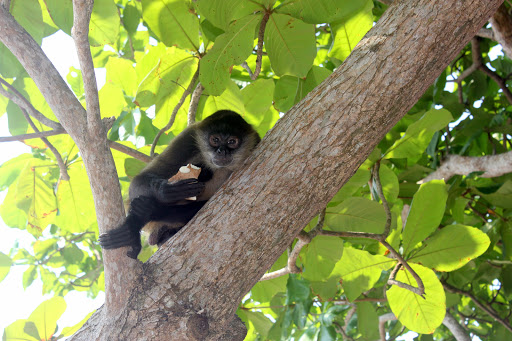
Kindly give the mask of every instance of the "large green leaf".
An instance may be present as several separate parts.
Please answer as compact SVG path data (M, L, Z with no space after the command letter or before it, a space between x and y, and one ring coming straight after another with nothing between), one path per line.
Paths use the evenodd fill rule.
M19 319L21 320L17 320L5 328L4 331L2 341L41 341L37 334L37 337L31 333L27 333L25 327L29 321Z
M92 46L102 46L108 44L113 45L116 41L119 33L120 19L118 14L116 5L113 0L95 0L90 22L89 27L89 41Z
M325 279L329 276L337 262L339 261L343 253L343 243L342 239L325 236L317 236L301 250L301 258L305 268L303 274L304 278L315 281L321 281Z
M440 230L425 242L425 247L413 256L410 260L438 271L453 271L465 265L472 259L476 258L485 252L490 245L490 241L488 236L477 228L461 225L449 225Z
M240 19L233 21L229 26L225 33L216 38L214 46L202 59L200 65L200 80L203 85L210 95L219 95L224 91L230 80L230 69L232 65L241 63L250 55L254 45L254 37L256 28L261 19L261 14L256 15L249 15Z
M11 13L18 23L23 26L36 42L40 45L44 36L44 25L41 8L39 4L38 0L14 0L11 4Z
M280 13L285 13L309 23L319 24L322 23L328 23L350 17L362 9L368 3L373 3L369 0L285 0L277 11Z
M335 21L330 24L334 37L333 43L329 52L329 56L344 61L352 51L356 45L373 26L373 15L372 11L373 5L373 1L367 1L364 5L357 13L347 18L341 20ZM360 1L363 3L366 1Z
M243 99L245 109L244 118L247 122L256 127L263 121L265 113L266 113L272 104L273 95L275 86L273 79L259 79L248 85L240 91Z
M369 302L357 302L357 323L359 331L361 332L365 340L379 340L379 318L376 310L374 306Z
M422 241L438 228L445 211L447 196L446 186L443 180L433 180L423 184L414 196L409 213L403 235L403 242L404 254L406 254L417 244Z
M109 83L110 82L115 84L124 90L125 93L129 96L134 96L138 85L137 80L137 76L135 70L133 66L133 62L123 58L109 58L105 68L106 68L106 82Z
M57 322L66 309L66 303L62 297L58 296L45 301L38 306L31 314L28 319L28 321L33 322L42 340L50 340L54 334L56 330Z
M445 109L431 109L423 115L423 117L417 121L409 125L405 133L400 140L397 140L385 153L385 158L407 158L409 162L416 162L425 150L430 142L435 132L443 128L453 119L451 113Z
M126 104L125 98L121 87L111 82L107 82L100 90L98 94L99 96L100 111L102 117L115 117L119 116Z
M223 30L227 30L232 20L240 18L263 9L252 1L240 0L198 0L197 5L200 13L204 16L215 26Z
M427 268L417 264L410 264L413 269L421 279L425 288L425 299L412 292L394 285L387 291L387 296L391 310L402 324L409 329L418 333L427 334L431 334L443 321L446 311L446 302L445 293L442 285L434 272ZM399 270L395 278L396 280L414 287L418 287L416 282L410 273L405 270Z
M383 270L388 270L397 262L389 258L379 255L373 255L365 251L359 250L352 248L345 248L341 260L337 262L331 274L331 277L341 278L343 287L345 291L348 301L354 301L363 292L372 288L378 280Z
M218 96L208 96L204 103L204 108L202 106L202 102L200 102L200 108L202 107L202 114L200 118L201 120L219 110L232 110L239 113L245 113L245 108L243 98L240 90L237 85L233 81L229 81L224 91Z
M265 47L275 74L279 76L290 75L300 77L305 77L313 64L314 59L316 55L316 49L315 30L314 25L307 24L298 19L286 15L274 13L270 17L265 30Z
M325 221L327 226L332 230L337 231L369 232L372 233L383 233L386 221L386 215L383 207L378 203L365 198L357 197L352 197L344 201L339 205L335 207L327 209L327 213Z
M17 180L21 172L26 166L26 164L34 157L30 154L25 153L11 159L0 166L0 191L4 190Z
M383 193L387 201L391 203L396 201L399 191L399 183L398 179L396 175L389 167L385 165L381 165L379 170L379 174Z
M62 30L69 35L71 35L71 29L73 25L73 7L72 0L45 0L50 16L56 25Z
M185 51L174 47L166 50L165 54L159 56L160 60L145 77L138 87L136 98L136 103L142 107L146 108L154 104L158 101L167 97L172 94L176 94L181 95L190 82L197 66L197 59ZM154 54L158 54L157 49ZM148 63L154 60L152 58Z
M199 20L197 16L189 6L188 2L180 0L142 0L143 16L144 21L148 24L151 29L166 46L177 46L181 48L197 51L199 47Z

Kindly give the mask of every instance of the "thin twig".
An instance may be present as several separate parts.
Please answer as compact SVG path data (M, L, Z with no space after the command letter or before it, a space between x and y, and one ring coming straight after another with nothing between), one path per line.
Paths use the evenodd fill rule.
M10 84L4 80L5 79L0 78L0 83L8 88L12 93L12 94L7 91L0 85L0 94L8 98L16 104L21 108L25 108L30 115L31 116L43 124L55 130L64 130L60 123L53 121L49 119L36 109L19 91Z
M56 148L50 143L46 137L41 137L41 139L47 146L54 155L60 170L60 177L62 180L69 181L70 179L69 175L67 171L67 167L62 157ZM24 108L20 107L20 108L25 118L33 130L38 134L39 130L32 120L27 112Z
M183 104L186 98L192 91L198 78L199 74L199 65L191 80L187 88L186 88L179 101L172 111L170 119L167 125L159 131L156 135L151 147L150 154L153 158L155 148L161 135L170 129L174 123L177 113Z
M151 162L153 158L147 155L136 150L126 146L114 141L108 140L107 139L110 148L111 148L126 154L134 158L144 162L147 163Z
M72 36L75 42L76 49L83 78L86 105L87 119L88 124L87 127L90 134L105 134L105 130L101 122L97 84L94 70L94 66L91 54L89 42L89 24L94 4L94 0L73 0L73 12L74 18L72 32Z
M47 137L52 136L63 134L67 134L66 133L62 128L62 130L58 130L44 131L36 133L25 134L13 136L10 136L0 137L0 143L3 142L13 142L15 141L20 142L26 140L37 138Z
M472 293L456 288L445 282L442 282L444 288L450 292L463 295L471 299L476 306L477 306L494 319L501 324L510 332L512 332L512 328L509 321L500 317L500 316L492 307L485 303L480 302Z
M251 79L254 80L258 77L261 71L262 62L263 46L264 36L266 25L269 19L271 12L270 10L266 10L262 19L259 30L258 36L257 53L255 70L253 74L251 75Z
M191 96L191 98L188 113L188 123L187 121L188 126L193 125L191 124L195 123L195 119L200 98L204 89L203 85L199 82L198 83L196 87Z
M311 242L312 239L318 234L319 234L324 224L325 216L326 212L325 209L319 214L318 222L309 233L303 231L297 236L298 240L288 257L287 265L283 268L263 275L260 281L268 280L283 276L288 274L295 273L299 273L302 271L297 267L296 262L301 250L304 246Z
M379 318L379 330L380 340L382 341L386 341L386 333L385 326L386 322L390 321L395 320L397 319L395 315L392 313L386 313L388 314L380 315Z
M391 222L392 217L390 209L387 201L384 195L380 179L379 170L380 172L380 161L377 161L374 166L373 172L374 182L378 194L382 202L382 204L386 213L386 222L385 226L384 231L381 236L381 240L385 240L388 236L390 232Z

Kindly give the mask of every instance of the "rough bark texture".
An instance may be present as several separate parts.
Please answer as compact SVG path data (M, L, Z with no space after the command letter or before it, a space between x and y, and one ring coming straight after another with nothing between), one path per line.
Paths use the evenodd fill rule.
M127 308L117 316L103 316L102 311L97 312L72 340L242 340L244 333L240 322L233 318L238 302L286 248L301 229L332 197L351 176L388 130L398 121L501 4L503 0L448 0L442 1L421 0L395 2L339 69L282 118L259 146L243 171L235 174L228 183L205 207L189 225L157 252L143 267L136 290L132 292Z
M501 45L504 52L507 57L512 58L512 17L509 13L507 7L503 3L497 11L490 20L492 27L493 32L496 39Z
M124 211L118 178L111 152L107 144L106 135L102 126L95 128L88 124L86 112L80 103L36 42L32 38L15 20L4 7L0 5L0 41L5 44L21 63L40 90L49 105L64 128L77 144L84 162L91 184L100 233L108 229L115 228L124 217ZM123 308L133 284L133 279L140 270L140 265L127 259L124 252L119 250L104 255L107 306L111 312L118 312Z

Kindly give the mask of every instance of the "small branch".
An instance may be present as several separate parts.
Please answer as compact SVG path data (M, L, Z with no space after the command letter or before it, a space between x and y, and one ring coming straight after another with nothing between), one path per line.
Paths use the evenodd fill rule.
M73 0L73 12L74 18L72 32L72 36L75 42L76 48L83 77L86 105L88 129L89 133L94 135L105 134L105 130L101 122L97 84L94 70L94 66L91 54L88 35L89 31L89 24L94 4L94 0Z
M46 131L35 133L25 134L13 136L0 137L0 143L3 142L12 142L16 141L20 142L26 140L37 138L47 137L52 136L63 134L67 134L66 133L62 128L62 130L58 130Z
M512 19L505 4L502 4L495 13L489 20L491 24L492 30L494 34L495 40L501 45L504 52L507 57L512 58Z
M261 22L258 35L257 53L255 70L253 74L251 74L251 79L254 80L258 77L261 71L262 62L263 46L264 36L266 25L269 19L271 12L270 10L266 10Z
M392 313L386 313L388 314L380 315L379 318L379 327L380 341L386 341L386 333L385 326L386 322L395 320L397 319L395 315Z
M501 318L497 312L489 305L481 302L471 293L454 287L445 282L442 282L444 288L450 292L466 296L472 300L474 304L494 319L501 324L510 332L512 332L512 327L510 326L510 322L505 319Z
M391 222L392 217L390 209L387 201L383 193L379 172L380 168L380 161L377 161L374 166L373 171L374 183L377 190L377 194L378 194L382 202L382 204L386 213L386 222L384 230L380 238L380 241L384 241L388 236L390 232Z
M155 148L161 135L167 131L171 128L175 120L178 111L183 104L186 98L192 91L198 78L199 74L199 65L188 86L185 90L176 106L174 108L169 121L167 125L158 132L152 144L150 154L153 158Z
M119 151L128 155L134 158L144 162L147 163L151 162L153 158L147 155L136 150L126 146L114 141L108 140L107 139L110 148Z
M187 124L188 126L192 125L195 121L195 119L200 98L204 89L204 88L200 82L199 81L196 87L191 96L191 97L188 114L188 120Z
M260 281L268 280L283 276L288 274L295 273L299 273L302 271L297 267L296 262L301 250L304 246L311 242L312 239L318 234L319 234L324 224L326 210L325 212L325 208L319 215L318 221L314 228L308 233L303 231L301 231L297 238L299 238L293 249L290 253L287 264L284 268L263 275Z
M12 94L7 91L0 85L0 94L8 98L20 107L26 109L29 114L34 118L43 124L56 130L63 130L63 127L57 122L53 121L49 119L40 112L15 88L10 84L0 77L0 83L8 88L12 93Z
M54 155L60 170L60 177L62 180L69 181L70 179L69 175L67 172L67 167L62 157L56 148L50 143L46 137L41 137L41 139L47 146ZM37 127L34 123L25 109L20 107L20 109L22 112L25 118L33 130L37 133L39 132L39 131Z
M489 29L481 28L477 33L476 35L482 38L486 38L491 40L496 41L496 38L494 34L493 30Z
M488 178L500 176L512 172L512 150L501 154L476 157L453 155L449 155L440 167L418 183L424 183L434 179L444 179L446 181L455 175L467 175L473 172L485 172L478 176Z

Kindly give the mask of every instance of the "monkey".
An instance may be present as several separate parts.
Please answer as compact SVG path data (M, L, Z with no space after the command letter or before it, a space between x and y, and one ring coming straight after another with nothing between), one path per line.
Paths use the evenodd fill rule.
M129 188L129 207L127 216L120 226L99 236L99 243L103 249L115 249L126 246L131 246L126 256L136 259L142 248L140 234L142 228L149 233L149 244L160 246L186 225L230 176L236 170L241 166L261 139L255 129L238 114L229 110L220 110L205 119L190 126L173 139L163 152L150 162L132 181ZM169 183L168 179L179 171L180 167L191 164L201 168L198 179L187 179ZM195 201L184 199L197 196Z

